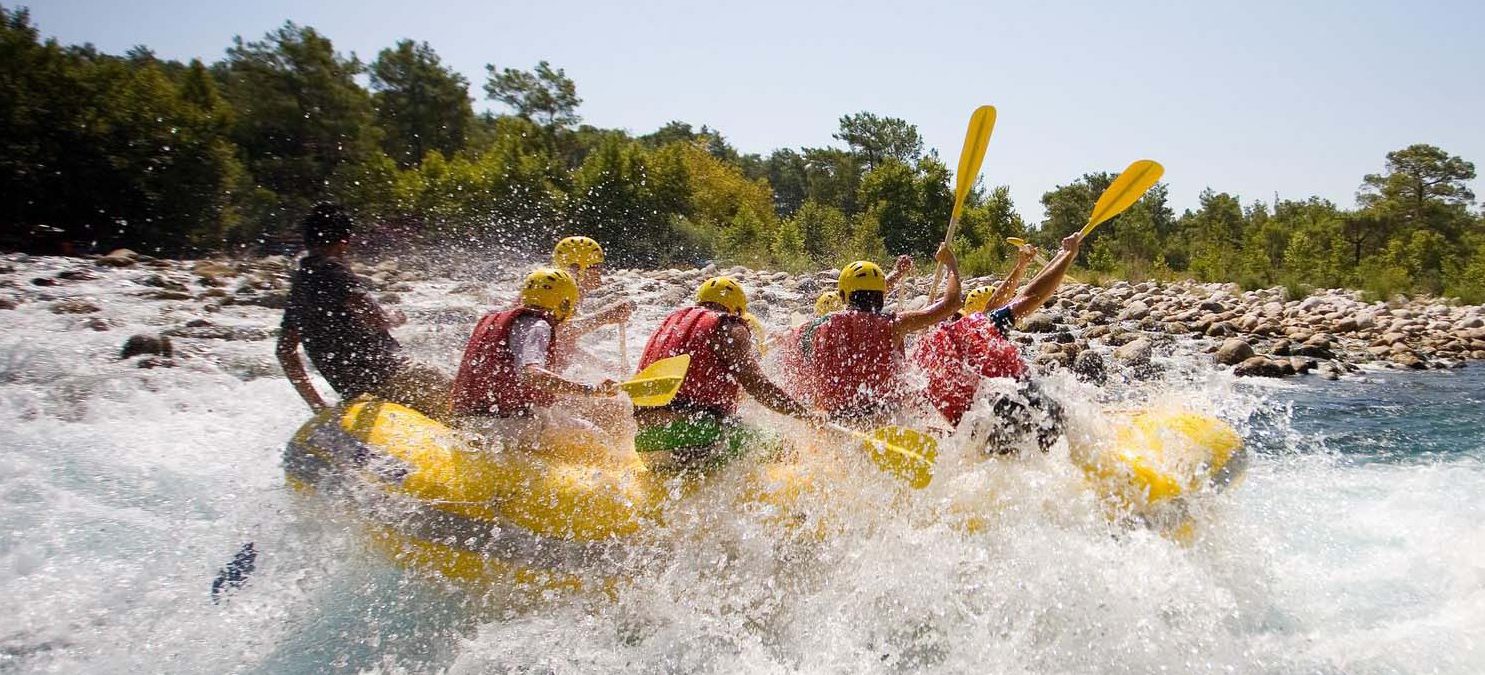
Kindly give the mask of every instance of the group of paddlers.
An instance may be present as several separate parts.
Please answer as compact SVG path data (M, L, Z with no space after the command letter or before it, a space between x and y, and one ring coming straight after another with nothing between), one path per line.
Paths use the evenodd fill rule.
M900 257L891 275L871 261L856 261L841 269L836 289L817 298L815 317L779 334L763 335L761 324L748 312L748 293L736 279L720 275L701 282L691 303L670 311L647 341L638 368L684 354L690 361L678 391L665 406L632 408L622 402L617 381L584 384L564 375L584 353L577 341L602 326L627 324L636 306L627 299L580 315L583 298L601 285L605 255L599 242L584 236L567 237L556 244L551 264L527 274L515 305L486 314L475 326L452 382L436 369L408 360L388 330L406 320L399 312L382 309L345 261L354 221L339 207L321 204L304 221L307 255L300 260L280 333L278 356L290 381L314 411L326 407L297 354L300 344L326 381L345 399L367 395L408 406L449 424L509 442L539 446L542 438L580 428L602 433L633 433L634 448L651 468L679 471L705 470L770 442L768 432L743 422L737 413L744 393L771 410L819 426L834 423L865 429L907 415L938 413L949 426L958 426L978 399L988 405L992 449L1003 450L1022 437L1046 447L1060 432L1060 410L1027 382L1028 369L1008 335L1013 324L1049 300L1077 253L1081 238L1077 233L1063 240L1059 254L1018 294L1017 285L1036 249L1022 245L1010 274L997 286L973 289L962 298L956 256L942 245L934 259L948 271L943 296L914 311L887 312L889 292L912 267L911 257ZM1018 382L1014 395L991 395L980 385L988 377ZM765 373L763 351L777 351L776 378Z

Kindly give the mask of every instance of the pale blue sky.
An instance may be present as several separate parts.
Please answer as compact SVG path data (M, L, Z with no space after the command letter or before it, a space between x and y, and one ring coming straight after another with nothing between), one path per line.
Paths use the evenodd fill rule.
M1434 143L1485 168L1485 2L1323 2L1252 0L1241 2L883 2L562 2L538 3L358 0L223 2L208 0L33 0L29 7L44 33L68 43L90 42L111 53L144 43L166 58L218 60L235 34L255 39L288 19L315 27L366 61L403 36L430 42L449 64L470 78L472 95L483 98L484 63L527 68L544 58L565 69L578 85L585 122L645 133L673 119L718 127L743 152L832 143L839 115L865 110L908 119L953 167L969 112L978 104L996 104L1000 118L982 171L987 184L1010 184L1021 212L1037 219L1041 193L1091 170L1115 170L1146 156L1164 162L1174 207L1192 207L1205 186L1242 195L1245 202L1319 195L1349 207L1364 173L1380 171L1386 152L1417 142Z

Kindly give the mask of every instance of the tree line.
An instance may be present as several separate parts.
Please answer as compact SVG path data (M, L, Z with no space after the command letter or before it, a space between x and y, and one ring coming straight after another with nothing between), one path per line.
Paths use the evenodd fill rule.
M578 88L563 70L543 61L530 70L489 65L480 91L503 112L476 114L468 79L444 65L428 43L404 39L366 63L336 50L331 40L311 27L288 23L257 40L236 39L218 63L165 61L141 46L119 56L42 39L26 11L0 10L0 246L39 251L75 245L177 255L239 249L293 233L299 218L317 201L343 202L381 234L445 246L543 248L559 233L583 232L603 241L617 264L652 266L720 261L795 271L838 266L841 260L931 253L948 219L953 199L950 170L906 120L864 112L841 116L835 145L779 149L765 155L738 152L717 129L676 121L645 135L582 124ZM1362 287L1386 295L1396 292L1451 293L1476 301L1485 296L1485 227L1466 183L1475 177L1473 164L1433 146L1417 145L1387 154L1383 173L1364 177L1356 208L1345 209L1319 198L1243 203L1237 196L1207 190L1196 209L1175 215L1160 184L1130 211L1099 228L1083 248L1079 265L1095 275L1198 279L1266 285ZM977 187L966 204L955 245L970 275L1000 269L1011 252L1004 237L1025 236L1047 247L1079 227L1112 174L1090 173L1043 194L1044 221L1027 226L1004 187Z

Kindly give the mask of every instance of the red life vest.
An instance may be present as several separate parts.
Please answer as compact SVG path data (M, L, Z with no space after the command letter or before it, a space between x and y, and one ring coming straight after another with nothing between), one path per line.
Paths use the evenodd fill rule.
M1009 341L983 313L976 313L938 326L919 342L914 359L927 378L925 393L930 401L951 424L957 425L969 407L982 377L989 378L1003 377L1022 378L1027 374L1027 368L1015 344Z
M684 354L691 355L691 361L681 388L667 408L682 410L704 410L725 416L735 413L741 393L741 386L734 376L731 364L725 363L715 348L717 339L727 339L719 333L740 318L700 306L687 306L672 312L649 339L640 360L639 367L643 369L658 360Z
M508 342L511 331L517 318L525 316L539 317L553 327L554 335L547 348L547 362L552 363L557 347L555 336L556 321L548 312L525 307L488 314L479 321L467 345L452 389L452 411L460 415L480 415L515 416L530 414L533 408L551 406L556 398L526 385L515 367L515 358Z
M807 325L802 342L808 375L806 379L814 405L828 412L876 409L902 399L906 387L898 376L902 365L902 351L894 336L895 316L854 310L843 310L829 315L815 325L812 332Z

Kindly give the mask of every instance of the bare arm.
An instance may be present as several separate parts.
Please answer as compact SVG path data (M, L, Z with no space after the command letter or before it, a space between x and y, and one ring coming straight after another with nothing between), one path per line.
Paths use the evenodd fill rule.
M614 381L606 380L598 385L586 385L568 380L553 372L535 364L526 365L521 374L523 384L547 394L562 396L612 396L616 388Z
M559 331L561 340L574 343L582 337L606 325L621 324L628 321L635 307L635 303L630 300L624 300L609 305L590 315L579 317L575 317L565 322Z
M906 254L898 257L896 261L893 269L885 278L885 283L886 293L890 295L893 291L897 283L905 276L912 273L914 266L913 260L911 256Z
M1012 269L1006 278L996 288L986 306L992 309L1002 307L1011 300L1029 263L1037 252L1033 246L1027 245L1018 249L1018 257Z
M953 314L962 304L960 278L956 259L947 245L941 244L936 255L936 260L944 265L948 272L947 279L947 287L942 298L932 305L920 310L899 313L894 329L897 339L901 340L910 334L934 325Z
M810 417L810 411L769 380L763 372L750 345L752 335L745 325L735 324L730 326L716 347L723 362L733 364L733 375L746 392L765 406L779 413L805 419Z
M285 326L281 330L276 349L277 358L287 378L301 397L313 412L319 412L328 406L318 393L308 375L298 352L301 336L296 328Z
M1081 234L1076 232L1062 240L1062 250L1030 283L1024 291L1010 303L1009 308L1013 317L1019 319L1041 307L1055 292L1076 257L1081 241Z

